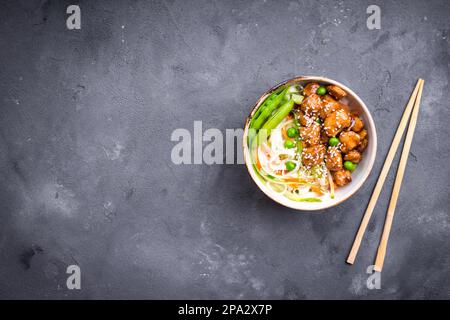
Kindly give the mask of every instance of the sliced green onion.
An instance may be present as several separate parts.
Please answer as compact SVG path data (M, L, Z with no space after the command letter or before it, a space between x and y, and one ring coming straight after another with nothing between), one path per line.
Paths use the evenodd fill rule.
M295 104L301 104L303 102L304 96L297 94L292 94L292 96L291 96L293 101L294 101Z

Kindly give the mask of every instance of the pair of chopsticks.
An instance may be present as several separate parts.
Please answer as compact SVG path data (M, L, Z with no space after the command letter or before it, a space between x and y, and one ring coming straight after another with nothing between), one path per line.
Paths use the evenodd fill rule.
M378 272L382 270L386 253L387 245L402 181L417 121L424 82L424 79L419 79L407 105L404 112L385 161L383 167L364 215L357 233L351 250L347 259L347 263L353 264L360 246L364 234L381 191L387 175L392 163L409 119L411 117L407 132L395 181L388 209L381 239L378 249L375 263L374 270Z

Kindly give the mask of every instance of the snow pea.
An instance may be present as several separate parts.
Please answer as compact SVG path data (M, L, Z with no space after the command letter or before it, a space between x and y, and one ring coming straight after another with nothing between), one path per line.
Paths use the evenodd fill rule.
M258 134L258 141L260 145L270 134L270 131L278 126L281 122L290 112L292 110L294 105L294 101L291 99L287 101L282 105L280 107L264 124Z
M260 113L254 121L252 121L252 125L251 127L257 130L261 128L265 123L265 122L270 116L275 109L279 106L283 99L287 91L287 88L283 90L269 101L268 102L262 109Z

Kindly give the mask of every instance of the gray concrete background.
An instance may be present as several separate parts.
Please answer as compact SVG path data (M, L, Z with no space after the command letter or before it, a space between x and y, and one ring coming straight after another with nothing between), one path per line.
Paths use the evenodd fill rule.
M82 30L67 31L65 9L72 1L1 1L0 8L0 298L273 298L277 299L356 298L450 298L449 135L449 1L268 1L81 1ZM300 213L275 204L256 188L243 165L174 165L171 161L171 132L178 127L193 130L193 120L203 120L203 128L241 128L251 106L263 91L278 82L299 75L323 75L343 82L359 94L370 108L377 126L379 148L374 170L358 194L337 207L318 213ZM344 262L405 105L418 76L426 80L419 119L394 222L380 290L367 290L365 268L373 263L398 159L388 178L354 267ZM82 290L70 292L66 287L66 267L71 264L81 265ZM377 3L382 9L381 31L366 29L366 7Z

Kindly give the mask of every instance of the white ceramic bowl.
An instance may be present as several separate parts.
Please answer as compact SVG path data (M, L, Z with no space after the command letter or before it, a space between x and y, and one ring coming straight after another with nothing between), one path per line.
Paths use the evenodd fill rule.
M265 92L258 100L246 121L243 138L244 157L247 168L252 178L259 188L269 197L275 201L287 207L299 210L311 211L325 209L339 204L351 197L363 184L371 172L375 159L377 147L377 138L375 126L371 115L367 107L361 99L350 89L344 85L336 81L324 77L314 76L301 76L286 81L279 84ZM352 182L343 187L337 188L334 199L323 201L325 202L299 202L293 201L267 187L258 177L252 164L250 158L247 142L250 121L258 108L268 95L269 95L280 86L285 85L299 84L303 85L312 81L327 85L332 84L336 85L344 89L348 94L346 98L349 106L352 111L356 111L363 120L367 131L368 146L364 152L362 161L359 163L357 168L352 174Z

